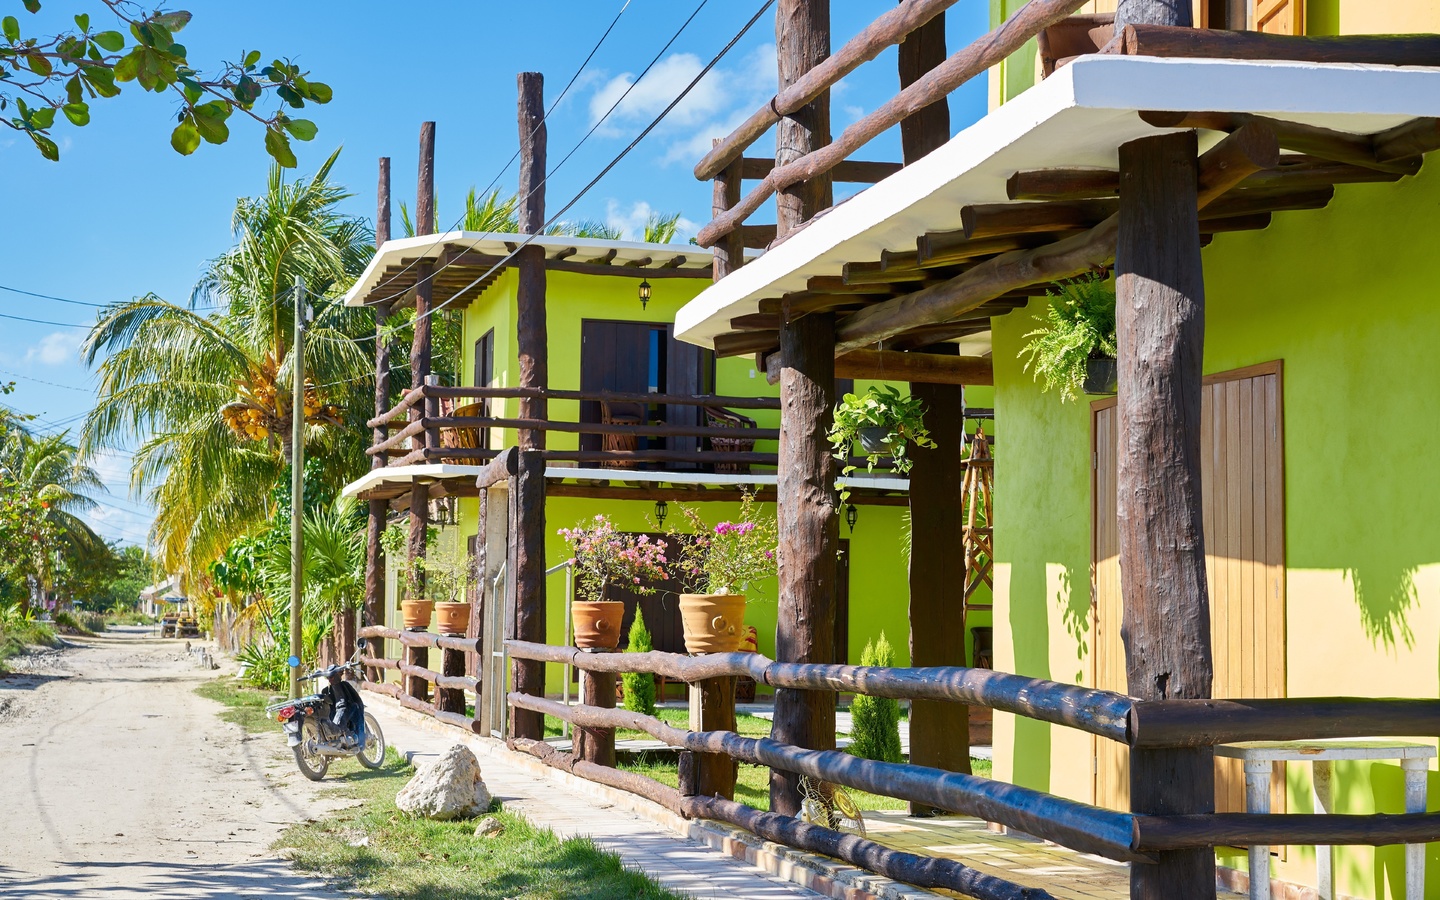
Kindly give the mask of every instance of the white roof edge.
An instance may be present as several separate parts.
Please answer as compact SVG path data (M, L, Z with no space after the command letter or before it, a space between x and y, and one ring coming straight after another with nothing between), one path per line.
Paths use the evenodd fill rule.
M451 231L442 233L394 239L385 242L376 252L360 276L343 297L346 306L361 306L359 297L375 289L380 282L380 274L387 266L399 264L399 259L438 258L447 244L468 244L471 250L483 250L503 257L510 252L506 244L521 244L528 240L530 245L555 250L573 247L580 251L616 251L615 261L620 262L664 254L667 260L676 256L687 256L687 261L678 268L700 269L712 266L714 250L692 244L663 244L554 235L531 235L496 232ZM752 250L747 256L759 255Z
M1340 130L1379 130L1413 117L1440 116L1440 68L1097 55L1080 58L982 118L933 152L828 211L779 246L703 291L676 314L676 338L710 348L716 335L728 331L729 318L757 311L759 298L801 289L808 275L838 273L841 261L878 259L880 249L901 249L927 227L939 230L935 206L943 200L958 228L960 204L1006 201L1004 179L1019 169L1114 164L1114 160L1096 160L1093 145L1071 154L1072 144L1095 143L1095 135L1114 134L1120 142L1167 131L1142 124L1135 112L1142 110L1243 112L1287 117Z

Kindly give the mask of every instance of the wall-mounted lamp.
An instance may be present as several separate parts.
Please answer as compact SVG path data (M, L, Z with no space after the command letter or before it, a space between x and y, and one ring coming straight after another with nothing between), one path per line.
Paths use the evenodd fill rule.
M849 534L853 536L854 527L858 519L858 510L854 503L848 503L846 509L845 516L845 520L849 530Z
M645 309L651 296L651 285L643 277L638 289L638 294L642 307L642 311Z
M668 503L663 500L657 500L654 505L654 515L658 527L663 528L664 522L668 514Z

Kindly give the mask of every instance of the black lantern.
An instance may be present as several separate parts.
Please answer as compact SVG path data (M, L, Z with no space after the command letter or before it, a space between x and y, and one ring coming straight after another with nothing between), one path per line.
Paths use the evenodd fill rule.
M644 311L651 296L651 285L643 277L638 289L638 295Z
M654 505L654 515L658 527L662 528L665 520L668 514L668 505L666 501L662 500L657 500Z
M853 536L854 527L858 519L858 510L854 503L848 503L846 509L845 516L845 520L849 530L849 534Z

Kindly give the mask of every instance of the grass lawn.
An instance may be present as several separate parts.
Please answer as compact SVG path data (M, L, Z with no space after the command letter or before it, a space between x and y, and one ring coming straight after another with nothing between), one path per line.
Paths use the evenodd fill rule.
M358 801L356 805L316 822L292 825L276 842L297 868L327 876L343 887L396 900L648 900L682 900L682 896L664 889L643 875L623 868L619 856L601 850L584 838L560 839L547 829L535 827L520 817L500 810L494 813L503 826L501 834L486 839L473 836L475 822L440 822L409 818L394 805L395 796L415 772L391 750L383 770L367 771L350 759L333 761L327 781L337 796ZM262 711L273 695L224 678L202 685L196 693L227 705L221 716L252 731L273 732L279 740L279 726Z

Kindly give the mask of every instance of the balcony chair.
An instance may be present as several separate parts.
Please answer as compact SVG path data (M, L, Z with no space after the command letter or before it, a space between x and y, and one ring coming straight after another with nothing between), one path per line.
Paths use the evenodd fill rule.
M645 404L637 402L622 402L600 401L602 424L627 425L643 425L647 418L647 408ZM622 452L635 453L639 448L639 436L632 434L606 433L601 435L602 450L606 452ZM612 468L633 469L639 467L638 460L618 458L602 462L601 467Z
M440 440L442 448L471 450L483 447L481 428L473 426L441 428ZM440 399L439 404L439 414L443 417L480 417L486 415L483 401L455 407L452 399ZM474 458L454 457L445 457L442 462L464 465L479 465L482 461Z
M722 407L703 406L708 426L722 427L740 430L756 428L756 421ZM710 437L711 449L721 452L743 453L753 451L755 438L738 437ZM750 464L746 462L727 463L717 462L714 466L715 473L749 474L751 469Z

